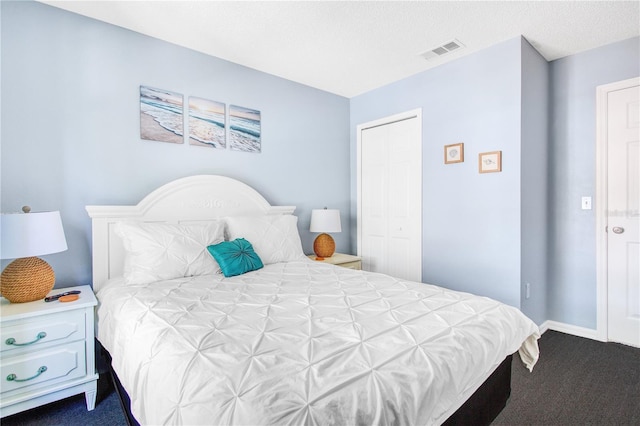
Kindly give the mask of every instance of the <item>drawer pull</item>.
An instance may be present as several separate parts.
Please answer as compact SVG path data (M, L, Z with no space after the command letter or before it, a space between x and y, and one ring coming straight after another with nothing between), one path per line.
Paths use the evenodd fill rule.
M12 373L13 374L9 374L6 378L7 381L19 382L23 382L31 380L36 378L46 371L47 371L47 367L45 366L41 366L37 371L37 372L34 376L24 379L18 379L16 375Z
M44 338L47 336L46 332L39 332L34 340L30 342L24 343L16 343L15 339L14 338L10 338L6 339L5 343L8 345L19 346L26 346L35 343Z

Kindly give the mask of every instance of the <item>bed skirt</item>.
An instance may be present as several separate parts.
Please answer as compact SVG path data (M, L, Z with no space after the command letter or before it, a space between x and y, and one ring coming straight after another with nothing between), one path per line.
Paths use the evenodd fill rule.
M488 426L505 407L511 392L511 372L513 355L509 355L463 405L442 424L446 426L468 425L481 426ZM108 367L109 373L118 396L120 404L129 426L139 426L139 423L131 413L130 404L130 398L112 367L110 354L96 338L97 353L103 357L104 364Z

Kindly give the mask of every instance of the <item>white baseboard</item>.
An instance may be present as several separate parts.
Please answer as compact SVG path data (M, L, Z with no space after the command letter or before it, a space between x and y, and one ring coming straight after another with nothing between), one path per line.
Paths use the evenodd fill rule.
M590 329L569 324L549 320L540 325L539 327L541 334L542 334L548 330L552 330L560 332L594 340L603 341L600 336L596 329Z

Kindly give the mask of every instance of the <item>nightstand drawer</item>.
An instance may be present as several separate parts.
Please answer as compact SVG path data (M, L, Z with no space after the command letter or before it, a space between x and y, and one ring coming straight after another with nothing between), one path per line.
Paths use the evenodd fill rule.
M338 266L340 266L345 268L357 270L361 270L361 261L358 260L358 261L343 263Z
M86 370L85 341L77 342L7 358L1 360L0 371L0 388L3 397L9 392L28 387L34 388L47 386L85 376Z
M360 270L362 269L362 262L359 256L350 255L341 253L334 253L333 256L325 258L321 260L316 260L316 255L308 255L307 257L311 260L323 263L335 265L349 269Z
M8 322L2 324L1 334L0 351L7 356L11 356L11 351L22 352L26 350L35 350L65 342L69 342L85 338L85 310L81 309L74 311L40 316L36 318L25 319Z

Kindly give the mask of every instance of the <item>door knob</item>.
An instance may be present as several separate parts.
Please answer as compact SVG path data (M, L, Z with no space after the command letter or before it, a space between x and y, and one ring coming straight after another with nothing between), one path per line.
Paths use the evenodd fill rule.
M624 228L622 227L614 227L613 226L612 231L617 234L622 234L624 232Z

